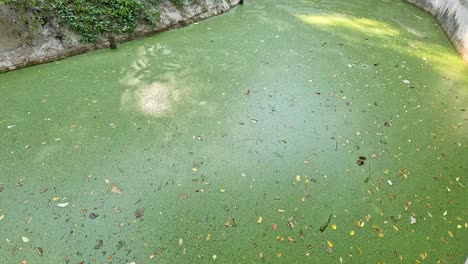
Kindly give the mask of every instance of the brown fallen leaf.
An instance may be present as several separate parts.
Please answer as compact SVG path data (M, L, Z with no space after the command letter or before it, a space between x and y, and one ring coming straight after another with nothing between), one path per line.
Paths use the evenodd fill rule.
M112 185L109 191L116 194L121 194L122 192L122 191L116 184L112 184Z
M103 245L103 241L104 240L100 239L96 241L95 249L97 250L101 248Z
M144 213L144 208L140 208L136 209L136 210L134 214L137 219L139 219L143 217Z
M41 247L37 247L36 250L38 255L41 256L43 255L43 249Z
M278 227L278 225L274 223L272 225L272 230L276 230Z
M448 244L448 242L446 238L444 237L440 237L440 240L446 244Z

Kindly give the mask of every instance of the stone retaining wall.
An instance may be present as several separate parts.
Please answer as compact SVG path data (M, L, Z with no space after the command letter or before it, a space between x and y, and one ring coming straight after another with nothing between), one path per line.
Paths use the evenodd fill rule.
M60 26L53 21L33 32L27 29L27 25L22 24L21 20L15 10L11 10L4 5L0 5L0 73L32 65L56 60L91 51L96 49L108 47L109 44L107 39L101 38L97 43L89 44L80 43L80 36L69 30ZM125 34L116 36L117 43L120 43L171 29L177 27L184 26L209 17L219 15L227 11L231 8L239 4L240 0L210 0L194 1L193 4L185 6L181 9L174 7L171 2L166 0L159 5L160 21L156 26L140 26L131 34Z
M404 0L423 9L433 15L438 21L457 50L466 62L468 62L468 0Z

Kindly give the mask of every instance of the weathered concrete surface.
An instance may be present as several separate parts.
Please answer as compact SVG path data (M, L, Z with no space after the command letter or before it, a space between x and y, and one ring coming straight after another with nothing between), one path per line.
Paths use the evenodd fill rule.
M468 60L468 0L404 0L421 8L435 16L438 21L457 50L462 56L466 63Z
M108 47L109 44L106 38L99 39L97 43L89 44L80 43L80 36L53 21L32 31L27 29L28 26L23 24L15 11L10 9L3 5L0 5L0 73L36 64L57 60L101 48ZM140 26L133 33L116 36L117 43L119 43L164 31L175 27L184 26L203 19L221 14L238 4L240 0L204 0L202 1L195 1L189 5L185 5L182 9L178 9L168 1L164 1L159 5L158 9L160 13L160 22L155 26Z

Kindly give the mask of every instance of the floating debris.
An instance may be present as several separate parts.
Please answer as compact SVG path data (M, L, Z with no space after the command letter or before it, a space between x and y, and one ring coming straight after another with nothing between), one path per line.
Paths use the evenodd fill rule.
M360 159L359 158L356 162L356 164L360 166L364 165L364 160Z
M37 254L40 256L44 255L43 254L43 249L41 247L37 247L36 250Z
M116 194L121 194L122 192L122 191L116 184L112 184L112 185L109 191Z
M68 206L69 202L65 202L67 203L58 203L57 206L63 208L67 206Z
M144 213L144 208L140 208L136 209L134 214L137 219L139 219L143 217Z
M263 221L262 215L261 217L260 215L257 221L257 224L261 224Z
M103 245L103 241L104 240L100 239L96 241L95 249L97 250L101 248Z
M332 214L330 214L328 218L327 222L326 222L321 226L320 226L319 230L322 232L324 232L327 228L331 220L332 216Z

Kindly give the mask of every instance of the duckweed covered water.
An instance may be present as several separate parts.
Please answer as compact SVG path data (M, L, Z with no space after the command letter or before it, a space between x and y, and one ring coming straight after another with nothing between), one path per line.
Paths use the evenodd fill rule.
M461 263L467 258L467 144L468 70L432 18L418 9L399 1L300 1L259 0L247 2L224 15L183 28L120 46L116 51L106 50L0 75L0 263L6 263L221 263Z

